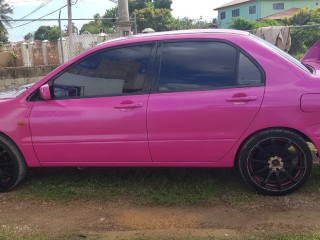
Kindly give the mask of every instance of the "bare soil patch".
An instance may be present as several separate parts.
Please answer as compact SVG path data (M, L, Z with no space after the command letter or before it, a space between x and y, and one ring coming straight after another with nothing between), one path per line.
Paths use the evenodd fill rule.
M320 206L315 196L307 198L299 194L276 198L268 198L263 202L241 206L224 204L224 203L179 207L140 206L129 201L120 200L115 202L97 200L87 201L72 201L68 202L22 199L15 198L15 192L0 194L0 230L10 230L18 234L28 232L42 234L53 238L65 235L72 236L76 239L138 239L142 236L146 239L186 238L217 237L237 237L257 233L289 233L313 231L318 231L320 224Z

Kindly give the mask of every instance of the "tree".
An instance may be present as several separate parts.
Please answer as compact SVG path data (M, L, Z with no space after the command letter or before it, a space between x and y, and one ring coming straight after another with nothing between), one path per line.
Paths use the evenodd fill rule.
M297 58L302 57L308 50L312 46L320 39L320 31L318 27L316 28L303 28L291 29L291 33L292 43L289 53L293 55ZM301 25L320 24L320 8L315 9L303 8L299 12L295 13L293 17L286 19L286 25Z
M59 39L60 38L60 31L58 27L56 26L50 27L52 26L40 26L34 34L34 39L37 40L42 40L40 41L46 40L55 41ZM65 33L63 32L61 32L62 35L65 36Z
M24 36L24 40L30 40L34 38L34 34L30 32Z
M203 21L200 17L200 19L193 19L186 17L179 19L181 18L174 19L172 23L169 25L169 29L172 30L176 30L193 29L204 29L209 27L209 23L207 21Z
M106 33L114 33L115 31L115 24L116 20L118 17L118 7L113 7L115 8L107 9L104 15L100 17L100 14L95 14L94 17L94 21L90 21L89 23L84 24L81 28L80 33L82 33L85 31L87 31L92 34L97 34L101 32L102 31ZM109 18L111 19L102 20L99 18Z
M129 0L128 2L129 8L129 12L130 16L135 10L140 10L146 7L146 3L149 2L151 2L151 0Z
M151 3L146 3L146 8L139 10L135 10L135 12L137 16L137 24L138 30L140 33L143 29L147 28L151 28L155 30L156 31L163 31L170 30L171 26L173 23L175 19L172 17L171 10L167 9L158 9Z
M13 10L7 3L3 2L6 0L0 0L0 37L0 42L5 43L9 40L8 39L7 35L8 33L6 28L5 25L10 26L9 20L12 19L12 18L7 15L13 13Z
M56 26L53 27L52 26L48 33L48 40L51 41L57 41L60 37L60 31L58 27Z
M294 16L289 19L288 18L287 25L306 25L310 22L313 22L313 20L316 20L312 18L316 15L314 10L310 10L309 8L303 8L298 12L293 15Z
M155 8L160 9L167 9L171 10L172 0L129 0L129 12L130 16L135 10L140 10L146 8L146 4L148 3L152 3L153 4Z
M34 35L34 39L36 40L40 40L42 41L44 40L48 40L48 34L51 28L50 26L40 26L37 30Z
M90 22L83 25L80 30L80 34L81 34L86 31L92 34L98 34L102 29L103 31L103 25L102 27L101 21L90 21Z
M308 7L301 9L301 10L293 15L294 16L290 18L285 20L286 25L304 25L319 24L320 22L320 7L319 7L315 9L310 9Z
M153 0L153 3L155 7L156 8L162 9L160 8L166 9L170 9L171 11L172 0Z
M118 9L117 7L113 7L115 8L107 9L105 13L102 17L103 18L111 18L107 20L102 20L102 24L106 30L106 32L110 32L110 31L114 32L115 30L115 23L118 17Z

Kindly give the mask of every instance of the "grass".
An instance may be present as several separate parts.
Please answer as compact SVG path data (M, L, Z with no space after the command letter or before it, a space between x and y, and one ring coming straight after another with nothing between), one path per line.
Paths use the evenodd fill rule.
M98 169L90 168L82 170L74 169L58 169L35 169L27 178L24 184L21 185L17 192L20 196L52 200L67 201L82 199L86 200L95 199L111 200L118 198L125 198L142 204L170 206L175 205L189 205L206 202L213 202L222 200L232 204L238 204L250 202L259 196L251 191L243 182L236 170L232 169L206 169L184 168L112 168Z
M237 237L194 237L172 238L157 236L159 237L152 237L143 235L143 234L128 238L116 238L122 240L224 240L228 239L239 240L320 240L320 233L313 233L297 234L293 233L289 234L284 234L282 233L278 234L272 233L274 234L261 234L245 235ZM71 235L55 236L48 236L37 234L26 234L28 235L20 234L15 234L11 232L7 231L0 231L0 240L18 240L22 239L27 240L74 240L85 239L84 236ZM107 238L101 238L97 237L93 239L100 240L109 239Z
M19 186L16 190L16 196L26 198L34 198L61 201L86 200L98 199L105 200L125 199L144 205L179 206L206 203L223 202L227 204L246 204L265 199L267 197L254 193L244 182L236 169L218 169L176 168L91 168L80 170L73 168L55 168L53 169L36 169L31 172L24 183ZM315 166L313 175L306 185L299 192L306 194L311 194L320 191L319 183L320 179L320 166Z

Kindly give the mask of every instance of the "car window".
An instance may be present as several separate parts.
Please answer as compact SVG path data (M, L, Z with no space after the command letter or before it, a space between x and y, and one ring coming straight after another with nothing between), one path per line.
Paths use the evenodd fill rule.
M237 54L237 49L227 43L221 42L189 41L191 42L165 42L163 46L160 75L159 88L159 92L176 91L202 90L234 86L236 82Z
M261 85L262 81L262 75L258 67L246 56L242 53L240 53L239 56L239 61L238 80L238 84L241 85L247 85L252 86Z
M143 92L144 85L150 62L150 57L153 44L148 44L144 45L124 47L105 51L94 55L82 61L77 63L53 81L53 94L55 98L59 98L104 96L123 95Z

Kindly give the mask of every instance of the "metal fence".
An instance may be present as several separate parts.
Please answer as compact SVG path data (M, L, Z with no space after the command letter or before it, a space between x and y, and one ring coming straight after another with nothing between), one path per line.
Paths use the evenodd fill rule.
M36 19L10 20L6 26L7 32L7 39L0 34L0 67L25 66L34 66L60 64L72 58L82 52L102 42L116 37L115 30L115 23L117 19L110 19L102 18L100 19L73 19L74 26L72 35L68 36L67 33L68 19ZM298 59L302 58L311 46L315 44L320 38L320 24L316 25L298 26L290 27L291 44L286 50L293 56ZM109 22L108 32L103 32L91 34L92 30L97 32L100 26L105 26L105 21ZM137 28L132 18L132 33ZM90 31L83 31L83 26L91 22L87 28ZM96 29L90 29L91 26Z
M290 54L299 60L303 57L310 48L319 40L320 40L320 23L315 25L296 26L290 27L291 37L291 47L289 51L289 55Z
M72 58L82 52L100 43L116 37L116 28L115 23L118 19L102 18L97 19L72 19L73 27L73 34L68 36L67 32L68 19L37 19L9 20L6 25L7 35L2 35L0 30L0 67L49 65L54 64L60 64ZM132 30L134 31L135 27L133 19L129 19L132 21ZM103 25L103 21L108 21L108 28ZM90 30L85 32L83 26L87 25L91 22L86 29ZM89 32L96 32L94 35ZM102 31L106 29L108 31Z
M320 40L320 24L313 25L291 26L283 26L269 27L247 31L258 36L266 40L275 45L281 49L287 52L294 57L300 61L308 51L316 42ZM290 31L280 31L280 29L286 29ZM285 32L285 34L281 33Z

